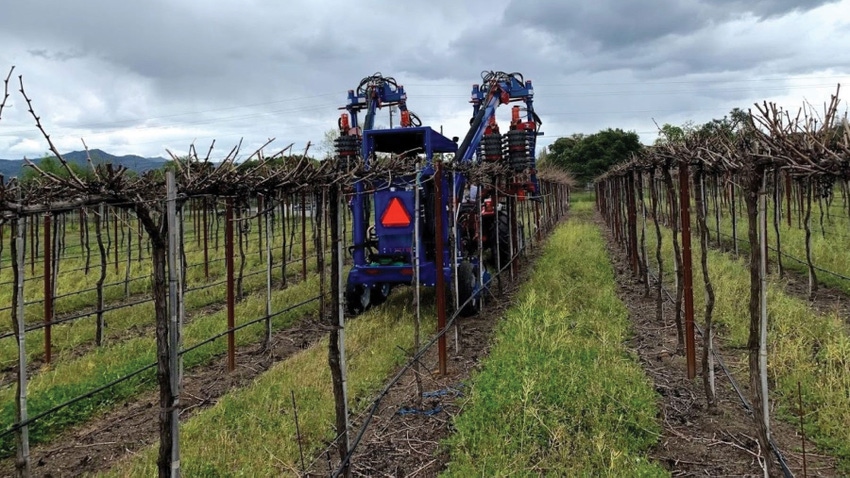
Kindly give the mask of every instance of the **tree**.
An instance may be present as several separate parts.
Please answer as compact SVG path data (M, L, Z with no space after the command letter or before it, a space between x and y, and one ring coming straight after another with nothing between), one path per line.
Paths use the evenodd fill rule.
M688 120L680 126L678 126L666 123L660 127L659 134L654 143L655 145L659 145L682 142L686 138L698 130L693 121Z
M614 164L626 161L632 153L638 153L643 147L636 132L610 128L591 135L575 134L571 136L557 139L548 149L547 161L572 173L579 182L587 182L606 171Z
M335 153L335 141L340 135L338 128L333 128L324 132L323 137L318 148L324 159L328 159L333 157Z
M70 176L66 169L60 163L55 156L46 155L36 162L37 166L43 171L63 179L68 179ZM89 169L74 163L68 163L68 165L75 174L82 179L92 179L93 175ZM25 167L22 173L21 181L27 183L42 176L33 168Z

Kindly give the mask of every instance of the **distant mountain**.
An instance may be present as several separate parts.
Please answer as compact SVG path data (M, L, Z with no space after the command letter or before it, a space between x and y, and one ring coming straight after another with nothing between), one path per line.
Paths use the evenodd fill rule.
M94 164L103 164L110 163L114 165L122 165L131 170L141 173L153 169L161 168L167 160L161 157L147 158L135 155L116 156L98 149L93 149L89 153ZM16 160L8 160L0 159L0 173L7 179L20 175L25 164L24 159ZM64 153L63 156L69 163L76 163L86 168L88 167L86 151L72 151L74 152ZM38 159L32 159L33 162L38 163Z

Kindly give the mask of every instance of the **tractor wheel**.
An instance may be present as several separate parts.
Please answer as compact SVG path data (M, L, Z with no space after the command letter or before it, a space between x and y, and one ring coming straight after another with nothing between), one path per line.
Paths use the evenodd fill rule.
M391 286L387 283L380 283L371 288L370 296L371 306L377 306L383 304L387 299L391 291Z
M494 245L492 250L494 258L498 256L497 271L499 271L509 263L511 259L511 248L510 237L511 231L508 213L500 210L498 217L498 254L496 254L496 246ZM513 244L515 256L524 248L524 225L518 220L516 225L517 237L517 241Z
M480 308L480 301L479 297L475 297L479 282L478 270L469 262L462 262L457 266L458 282L458 299L460 304L464 304L470 297L474 297L466 305L461 308L460 315L464 317L468 317L476 314Z
M350 315L355 316L364 312L370 305L370 301L371 295L368 287L361 284L348 284L346 288L346 293L345 297L346 301L346 310Z
M498 229L498 250L497 252L495 242L493 248L493 257L498 259L496 266L497 272L501 272L504 267L511 261L510 236L511 233L508 213L504 211L499 211L497 218L496 226Z

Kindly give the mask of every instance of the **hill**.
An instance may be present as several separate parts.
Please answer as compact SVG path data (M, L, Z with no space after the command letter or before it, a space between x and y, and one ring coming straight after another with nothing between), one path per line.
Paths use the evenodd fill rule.
M94 149L89 151L92 161L96 164L103 164L108 163L124 166L131 170L141 173L153 169L159 169L167 160L161 157L148 158L135 155L116 156L98 149ZM0 174L7 178L18 176L21 172L25 164L24 159L0 159ZM87 168L87 159L85 151L72 151L74 152L64 153L63 156L69 163L74 163ZM38 159L32 159L37 163Z

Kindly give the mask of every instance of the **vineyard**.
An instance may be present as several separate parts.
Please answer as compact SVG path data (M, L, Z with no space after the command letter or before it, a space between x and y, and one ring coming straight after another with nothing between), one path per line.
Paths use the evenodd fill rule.
M850 381L847 295L850 289L846 240L850 217L849 171L850 129L838 115L838 99L835 95L820 113L808 104L797 113L783 111L774 104L762 103L736 131L690 137L656 146L611 170L597 184L597 203L611 229L614 241L625 251L628 271L641 285L644 297L653 297L656 322L661 322L665 301L673 304L676 352L684 355L688 378L696 378L698 355L707 409L717 409L717 391L723 376L729 378L750 418L756 437L759 462L774 474L792 475L790 452L798 473L806 474L806 438L838 460L838 468L846 474L850 456L850 421L848 395ZM799 438L792 450L782 449L775 440L785 424L793 424ZM809 460L818 455L809 449Z
M118 474L178 474L183 454L188 475L221 473L236 466L262 474L305 473L328 461L324 473L360 467L355 452L384 396L401 380L421 379L424 356L435 349L442 376L447 376L447 337L454 332L456 354L461 354L460 312L469 305L459 300L457 285L449 284L447 294L454 298L448 314L426 304L431 295L401 290L356 320L344 321L343 276L350 262L351 204L358 192L349 185L387 184L387 179L410 172L411 164L404 154L380 158L367 165L347 157L317 163L286 148L268 155L263 147L242 158L238 145L217 162L191 148L186 156L173 156L172 169L137 176L108 164L91 164L87 176L77 174L55 149L20 81L20 91L48 146L64 168L61 176L29 163L38 176L32 182L0 181L0 293L10 298L0 336L2 363L0 453L5 457L4 474L79 474L109 470L125 455L138 455L115 469ZM489 296L474 297L486 312L505 300L502 296L527 260L526 256L564 216L570 195L565 174L540 172L536 201L504 191L501 196L512 212L511 221L523 221L498 257ZM253 461L237 453L238 465L209 442L211 429L228 430L230 420L263 442L255 450L266 450L271 441L260 432L265 422L291 407L296 419L285 418L293 433L275 428L275 453L267 451ZM436 167L451 183L460 173L478 185L508 191L506 171L494 164L471 165L445 163ZM246 402L273 409L250 412L261 421L247 427ZM420 341L420 321L437 332ZM359 413L363 423L355 428L350 413ZM280 470L280 456L288 456L285 470ZM225 460L218 468L210 452ZM328 424L336 424L337 434L328 434ZM379 389L392 371L396 376ZM339 451L333 464L329 451ZM5 83L7 99L11 72ZM239 448L247 454L247 440Z
M766 102L733 129L666 139L617 165L595 181L595 192L574 193L568 173L535 166L533 150L539 122L531 107L532 86L517 73L486 72L469 134L460 144L411 123L389 132L357 131L356 107L340 118L336 156L319 162L290 146L271 152L273 141L245 154L239 144L220 156L213 143L204 155L193 146L162 169L137 175L114 165L90 163L84 175L70 166L51 141L19 76L19 90L29 113L61 168L60 174L29 163L34 180L0 179L0 298L0 383L0 475L7 476L353 476L501 476L513 474L568 476L770 475L835 477L850 472L850 337L850 257L842 246L850 234L850 125L839 117L837 95L820 114L807 104L796 117ZM527 102L527 118L514 106L511 132L500 136L492 111L513 94ZM407 98L394 79L377 75L365 78L350 98L379 84L384 94ZM404 143L404 128L432 141L418 154ZM392 134L391 153L359 154ZM386 254L365 251L381 242L408 242ZM403 281L366 283L382 273ZM10 71L0 109L0 120L9 97Z

